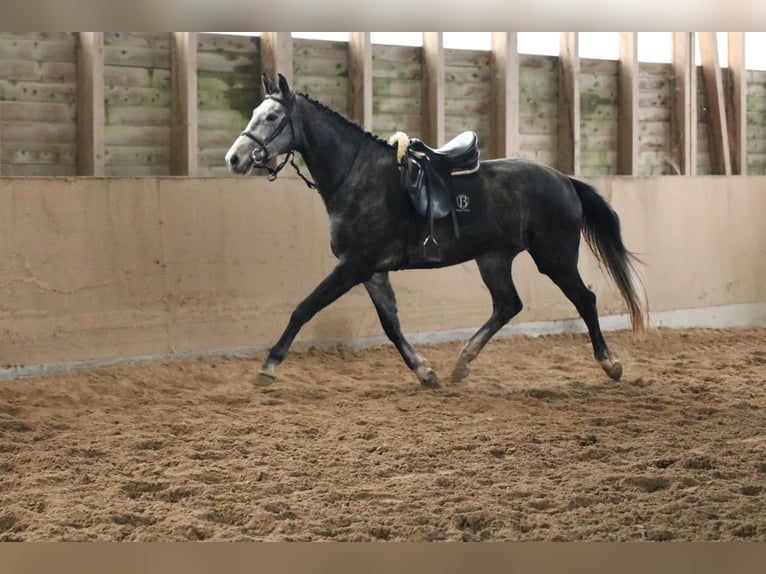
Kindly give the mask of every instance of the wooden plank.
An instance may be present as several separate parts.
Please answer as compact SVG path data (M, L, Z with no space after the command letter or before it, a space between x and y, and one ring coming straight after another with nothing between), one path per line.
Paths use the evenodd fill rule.
M171 104L171 95L168 90L131 86L112 86L105 89L109 106L139 106L160 107L169 108Z
M35 121L17 121L13 122L4 122L3 135L3 139L4 143L13 142L35 143L44 142L66 143L70 142L75 143L78 141L78 129L74 124L68 123L46 123Z
M259 40L257 36L238 35L198 32L198 52L200 55L204 53L211 53L224 54L227 56L232 56L236 53L252 56L258 49Z
M722 175L731 175L731 160L725 100L721 68L719 62L716 34L715 32L699 32L700 50L705 91L708 113L708 135L711 170L713 174Z
M110 46L105 48L105 65L113 67L131 67L165 69L169 69L171 64L170 59L170 51L168 47L161 46L137 47Z
M74 165L76 161L76 145L27 143L17 143L5 141L2 147L2 152L4 161L17 165L27 164L34 165Z
M348 46L348 42L332 40L296 38L293 41L293 55L295 61L308 59L317 61L326 60L335 63L340 62L347 63Z
M404 64L410 64L414 62L418 64L418 68L420 63L419 56L420 48L409 46L401 46L373 44L373 59L376 67L384 62Z
M733 174L747 175L747 73L745 65L745 32L728 32L728 66L731 85L731 98L727 100L728 104L728 121L732 170Z
M670 148L682 175L696 175L697 143L697 93L696 68L694 64L694 32L673 32L673 50L672 61L674 86L671 119L671 137Z
M421 102L422 107L421 112L422 118L421 139L427 144L433 147L439 146L445 143L444 117L445 85L445 61L443 43L443 32L423 32L423 57L422 64L423 86L423 96Z
M198 69L206 71L232 73L238 67L253 66L253 54L244 53L240 54L229 52L218 52L214 53L210 52L200 52L198 47Z
M639 111L638 107L639 95L638 45L636 32L621 32L619 36L619 65L618 112L617 173L623 175L638 175L639 159L638 155L639 151L638 133L639 127Z
M23 164L19 164L5 163L3 170L3 176L10 177L65 177L78 175L76 168L73 164L69 165Z
M197 41L195 32L173 32L171 39L171 128L170 151L170 170L173 175L197 176L198 135L197 98Z
M66 36L53 40L40 39L39 33L27 33L24 38L20 38L9 41L0 41L0 60L24 60L42 62L67 62L72 63L76 62L76 42Z
M349 116L366 130L372 130L372 96L373 92L372 71L372 45L370 32L350 32L348 50L349 98Z
M109 158L109 166L113 167L120 166L158 166L161 168L171 164L170 152L168 147L164 145L156 145L154 146L142 145L135 146L123 145L111 146L107 151Z
M120 46L127 51L133 48L147 48L158 49L166 53L167 59L171 44L171 39L167 32L106 32L104 36L105 47Z
M172 81L170 69L145 68L137 67L118 67L105 65L104 76L104 81L106 89L116 86L152 87L164 90L168 90Z
M561 32L560 37L559 94L558 160L557 168L565 173L576 175L580 173L580 101L579 78L580 70L578 48L578 32Z
M538 151L542 150L551 152L552 153L557 153L557 137L544 134L522 134L520 138L520 151Z
M766 71L754 70L747 70L747 96L766 96Z
M290 32L263 32L261 35L260 49L261 59L261 68L265 74L276 80L277 74L280 73L292 84L293 80L293 44Z
M0 65L0 80L9 80L15 82L30 82L69 83L74 84L76 81L77 67L75 62L42 62L22 60L2 60L2 65Z
M105 136L108 141L114 142L107 147L108 150L113 147L128 146L169 146L170 136L170 128L168 124L153 127L145 126L130 126L108 125L105 128Z
M489 158L499 158L517 156L520 148L519 93L519 57L517 47L517 32L492 32L491 39L490 65L491 69L490 119L490 127Z
M4 121L9 122L21 121L51 123L65 123L74 124L76 120L76 109L72 106L65 103L45 103L23 102L8 102L4 101L2 104Z
M78 175L100 176L104 174L104 117L104 38L102 32L80 32L77 50L78 75L77 92Z
M559 58L555 56L551 56L527 54L519 54L519 64L521 69L534 69L556 73L558 69L559 61L558 63Z

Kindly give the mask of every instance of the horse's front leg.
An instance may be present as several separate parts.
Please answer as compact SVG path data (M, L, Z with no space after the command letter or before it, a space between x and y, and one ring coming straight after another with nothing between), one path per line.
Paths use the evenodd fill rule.
M282 362L299 330L319 311L339 298L353 287L369 278L371 272L357 262L342 260L324 280L296 307L291 316L288 324L279 340L271 349L254 383L258 385L264 385L272 383L275 379L275 369Z
M396 298L388 276L388 272L380 272L373 275L371 279L364 283L378 314L382 326L386 334L398 350L408 367L414 371L423 386L435 387L439 386L437 377L434 371L426 365L425 361L412 347L402 334L398 317Z

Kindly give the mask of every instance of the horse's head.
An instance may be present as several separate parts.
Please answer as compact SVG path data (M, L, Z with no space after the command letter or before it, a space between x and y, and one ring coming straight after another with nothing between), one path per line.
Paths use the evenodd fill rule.
M278 74L278 85L264 74L262 78L265 96L263 102L254 109L252 116L245 129L235 141L225 156L225 160L230 172L238 174L249 174L254 167L266 167L269 161L281 154L288 153L294 149L294 134L291 117L295 102L295 95L283 74Z

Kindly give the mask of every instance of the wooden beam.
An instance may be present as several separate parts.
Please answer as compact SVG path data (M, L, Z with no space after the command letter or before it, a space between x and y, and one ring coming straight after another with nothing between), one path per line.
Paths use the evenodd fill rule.
M734 174L747 175L747 76L745 64L745 53L744 32L728 32L728 66L731 79L732 90L729 107L728 123L729 127L732 170Z
M104 34L100 32L80 32L78 36L77 53L77 175L96 176L104 176L104 125L105 121L104 100Z
M290 32L262 32L260 38L261 63L262 71L270 77L276 78L277 74L281 73L292 85L293 81L293 46L292 37Z
M491 71L490 152L490 158L500 158L518 156L520 148L519 123L519 60L517 46L517 32L491 32Z
M349 71L349 116L368 131L372 131L372 101L373 97L372 82L372 48L370 32L349 32L349 41L348 63Z
M618 97L618 126L617 173L622 175L638 176L639 158L639 75L637 41L637 32L621 32L619 36L619 58Z
M696 175L697 135L697 102L696 91L697 87L695 59L694 32L673 32L673 52L672 61L674 85L673 100L671 112L671 152L676 159L680 175Z
M580 171L580 100L579 79L580 69L578 41L578 32L561 32L560 36L559 81L558 115L559 119L558 132L558 169L568 174L577 175Z
M731 175L731 160L722 74L718 54L716 32L699 32L700 50L707 108L710 162L713 175Z
M193 176L197 175L198 157L197 72L197 34L193 32L172 32L171 37L171 149L170 162L171 174L178 175Z
M428 145L435 147L445 143L445 116L444 111L445 89L445 72L443 38L443 32L423 32L423 65L422 130L421 139Z

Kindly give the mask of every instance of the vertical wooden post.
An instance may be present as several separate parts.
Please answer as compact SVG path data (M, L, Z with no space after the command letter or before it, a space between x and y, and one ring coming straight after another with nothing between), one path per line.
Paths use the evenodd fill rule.
M639 76L637 42L637 32L622 32L619 36L618 119L618 128L617 173L622 175L638 176L639 160Z
M562 32L560 42L559 75L559 98L558 115L559 119L558 136L558 169L568 174L577 175L580 171L580 101L579 78L580 70L578 32Z
M171 37L171 148L170 168L173 175L197 176L198 158L197 74L197 34L193 32L172 32Z
M445 94L445 73L443 39L443 32L423 32L423 86L422 109L422 134L421 139L428 145L439 146L445 143L445 120L444 106Z
M731 175L731 161L724 92L721 68L719 61L716 36L716 32L699 32L700 46L700 51L708 112L708 128L710 146L709 147L712 173L719 175Z
M673 103L671 111L671 151L676 157L680 173L684 175L696 175L697 135L697 102L696 91L697 87L696 76L694 37L694 32L673 32L673 55L672 60L674 83Z
M491 39L491 72L490 153L491 158L500 158L518 156L520 147L519 126L519 60L517 46L517 32L492 32Z
M104 175L104 125L105 121L104 98L104 36L102 32L80 32L78 37L77 54L77 169L78 175L100 176Z
M368 131L372 131L372 48L370 32L349 32L349 43L348 63L349 71L349 116Z
M728 32L728 63L732 84L732 96L730 100L729 129L731 145L731 160L733 174L747 175L747 76L745 64L745 53L744 32Z
M292 84L293 80L293 46L292 37L290 32L262 32L260 46L261 56L262 71L270 77L275 78L279 72Z

